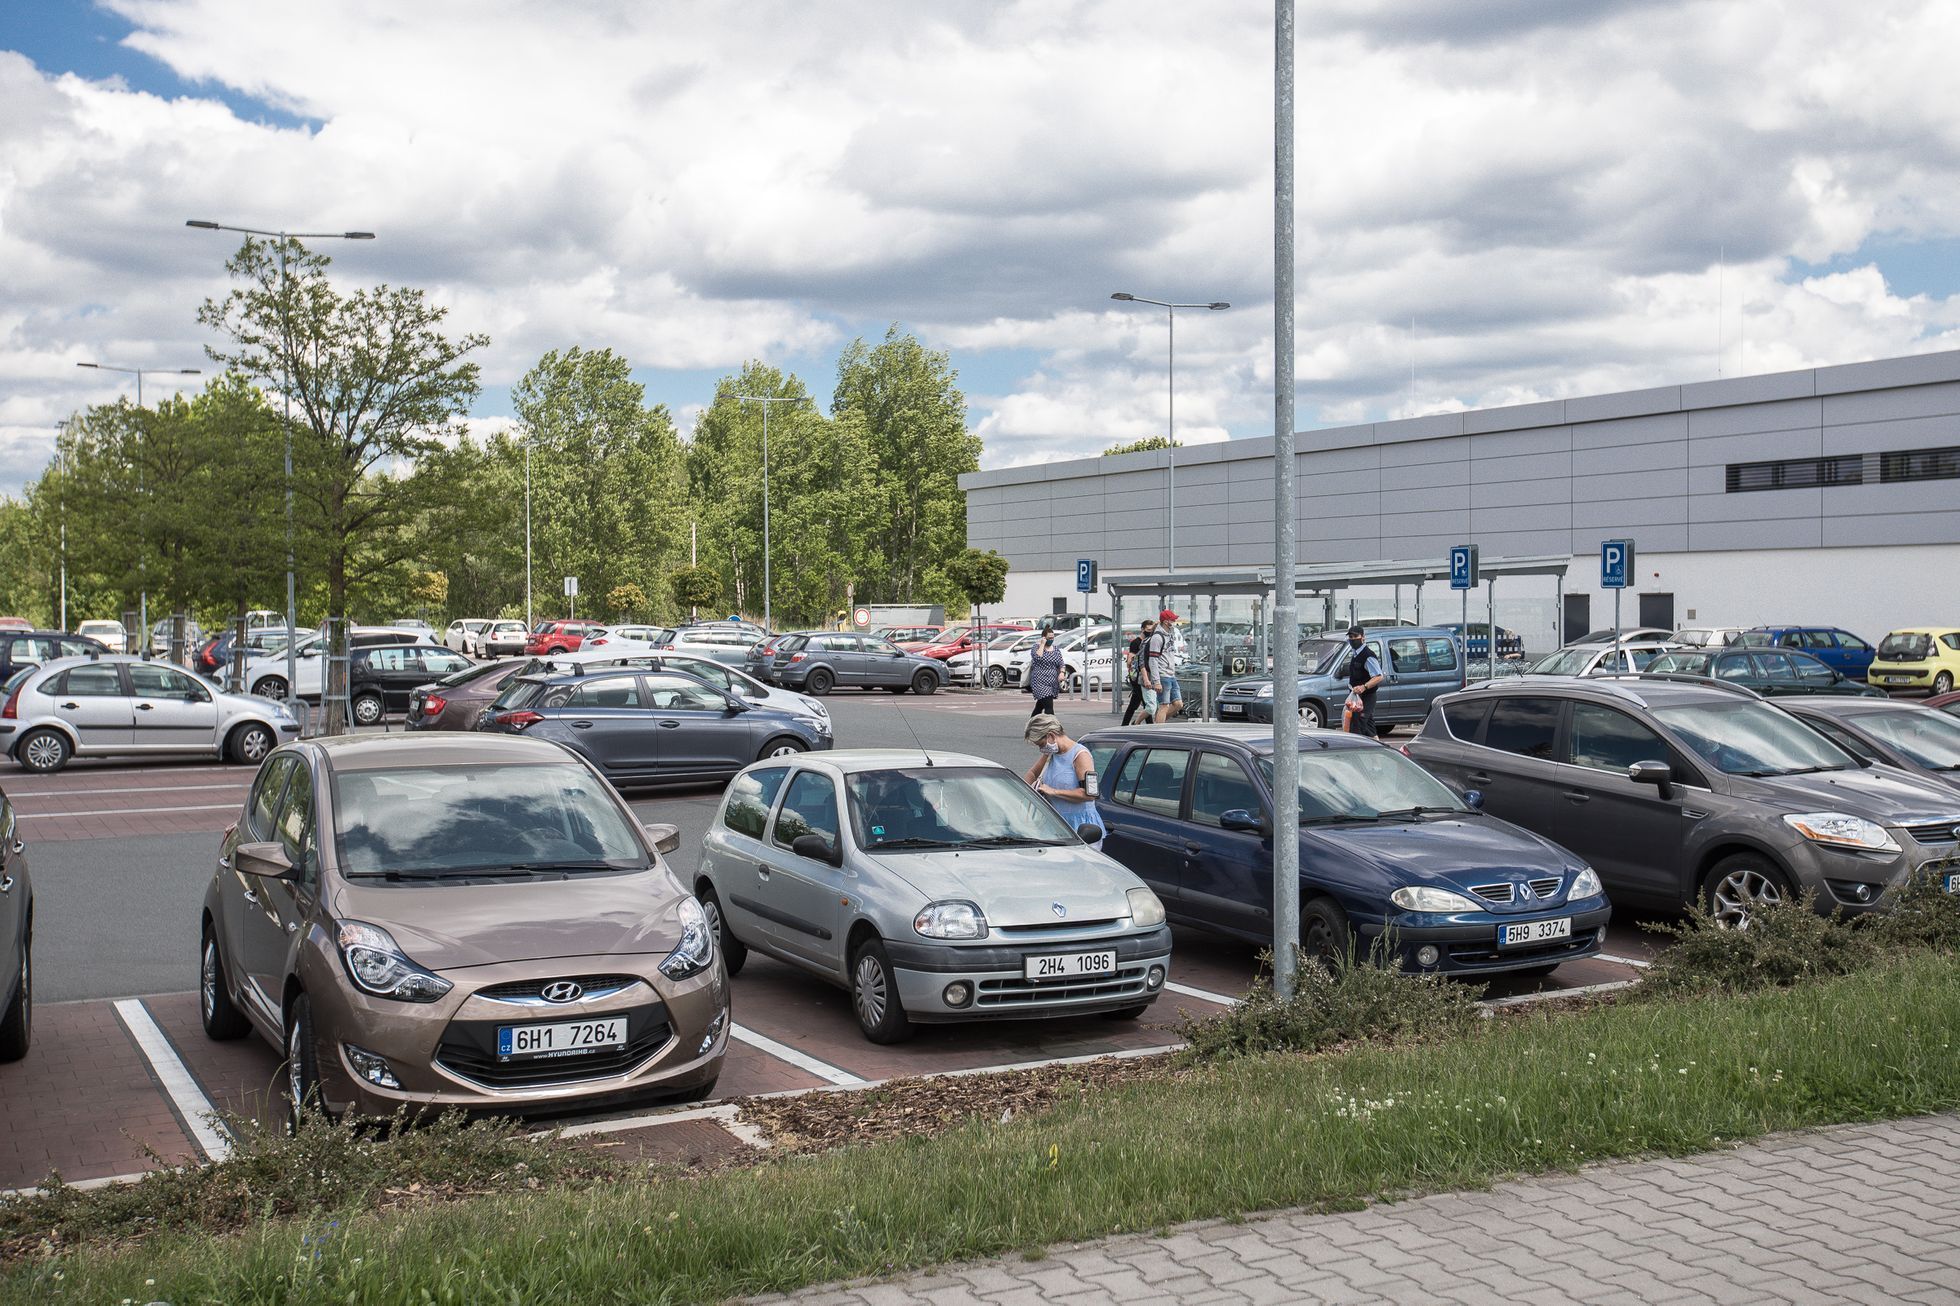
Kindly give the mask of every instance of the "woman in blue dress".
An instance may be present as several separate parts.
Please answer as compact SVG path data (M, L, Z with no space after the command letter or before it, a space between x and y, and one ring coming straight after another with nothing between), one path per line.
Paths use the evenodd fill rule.
M1029 719L1025 733L1026 740L1040 749L1040 756L1024 775L1026 782L1045 798L1071 828L1076 829L1089 824L1102 826L1095 800L1096 790L1092 758L1089 749L1066 736L1058 717L1042 712ZM1092 846L1100 848L1100 838Z

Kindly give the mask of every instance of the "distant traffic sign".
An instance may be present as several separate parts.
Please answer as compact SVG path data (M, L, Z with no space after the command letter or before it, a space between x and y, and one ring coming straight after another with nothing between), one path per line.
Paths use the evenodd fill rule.
M1086 594L1094 592L1097 584L1098 564L1094 559L1079 559L1076 565L1076 587L1078 592Z
M1601 587L1607 589L1622 589L1632 587L1631 579L1635 563L1635 542L1629 538L1603 541L1601 547Z
M855 626L861 629L870 626L870 613L868 608L860 606L853 610L853 619Z
M1479 548L1475 545L1459 545L1450 548L1450 574L1451 588L1457 590L1475 589L1479 580Z

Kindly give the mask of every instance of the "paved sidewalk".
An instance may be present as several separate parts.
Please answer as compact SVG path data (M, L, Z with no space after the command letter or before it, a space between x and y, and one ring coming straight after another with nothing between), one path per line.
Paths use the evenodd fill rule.
M1129 1236L1055 1249L1040 1262L1008 1257L888 1282L837 1286L762 1301L794 1300L806 1306L868 1306L929 1301L936 1306L1089 1306L1093 1303L1445 1302L1471 1304L1650 1303L1952 1303L1960 1300L1960 1116L1944 1115L1783 1135L1702 1157L1596 1166L1581 1172L1504 1184L1489 1192L1443 1195L1335 1215L1284 1213L1239 1223L1205 1222L1160 1238Z

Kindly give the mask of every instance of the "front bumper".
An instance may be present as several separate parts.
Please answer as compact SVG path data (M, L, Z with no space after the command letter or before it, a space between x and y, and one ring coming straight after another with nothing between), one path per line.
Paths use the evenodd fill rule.
M1786 860L1794 872L1800 890L1814 890L1819 912L1838 911L1851 916L1891 910L1892 890L1920 871L1939 874L1960 873L1960 842L1922 844L1899 829L1887 827L1901 845L1901 851L1893 853L1869 853L1837 849L1804 841L1787 851Z
M1454 975L1496 974L1558 964L1591 956L1601 951L1612 907L1603 896L1576 904L1525 913L1461 913L1455 914L1397 913L1382 923L1358 925L1359 951L1368 956L1387 933L1395 960L1406 972ZM1546 943L1503 947L1498 942L1501 926L1570 917L1571 936ZM1436 948L1437 960L1425 966L1417 956L1427 945Z
M1168 976L1172 938L1167 925L1155 929L1099 938L1074 938L1065 942L962 945L890 941L886 945L905 1012L917 1023L939 1023L976 1020L1065 1017L1129 1008L1155 1001ZM1108 951L1116 951L1116 968L1112 976L1026 981L1024 963L1028 957ZM966 1005L954 1007L945 1000L947 986L964 982L975 996Z

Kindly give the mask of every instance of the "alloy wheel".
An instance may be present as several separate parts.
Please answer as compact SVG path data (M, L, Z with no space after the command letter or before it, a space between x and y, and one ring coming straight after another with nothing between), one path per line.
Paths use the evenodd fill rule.
M287 1041L287 1085L290 1104L292 1128L296 1133L303 1117L304 1107L304 1076L301 1058L303 1048L300 1023L296 1018L289 1022Z
M58 768L64 759L66 750L60 740L51 733L40 733L31 738L23 750L23 756L29 768L36 771L49 771Z
M853 1001L862 1026L873 1029L884 1021L889 1002L888 980L878 959L868 950L860 955L854 972Z
M800 745L785 741L778 744L768 749L765 755L770 758L775 758L792 756L805 751Z
M207 939L200 969L200 1000L206 1022L211 1022L215 1016L218 979L218 961L215 941Z
M283 677L273 676L262 679L253 688L253 693L277 701L284 701L288 696L287 683Z
M1774 878L1755 867L1739 866L1721 878L1711 892L1711 914L1720 926L1737 929L1748 929L1752 911L1781 903L1784 897L1781 887Z
M1321 708L1316 704L1309 703L1299 706L1299 717L1302 725L1315 729L1323 728L1324 724L1324 718Z

